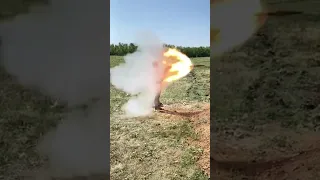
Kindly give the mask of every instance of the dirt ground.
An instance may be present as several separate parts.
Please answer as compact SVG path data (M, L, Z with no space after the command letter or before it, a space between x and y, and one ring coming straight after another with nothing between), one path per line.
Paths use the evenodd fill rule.
M241 179L274 180L282 179L285 180L298 179L302 180L306 179L315 180L319 177L320 163L320 152L319 145L320 139L316 133L313 133L301 135L294 133L288 133L287 136L293 139L296 138L296 142L289 145L290 149L287 147L279 148L277 144L279 142L273 142L267 147L262 136L248 138L235 142L226 141L217 142L215 143L212 160L213 168L213 178L226 179Z
M199 109L195 109L192 104L192 106L180 105L177 104L173 106L167 106L161 111L159 113L165 114L166 117L163 119L173 120L171 119L177 120L175 116L179 116L185 118L191 122L193 126L194 130L197 135L195 139L188 138L190 139L186 142L192 146L196 146L202 149L202 151L197 160L198 166L210 177L210 104L198 104Z
M212 123L211 137L212 155L211 159L212 179L229 180L233 179L282 180L314 180L319 179L320 175L320 80L320 15L297 14L288 16L274 17L269 17L265 25L244 45L221 57L211 61L214 71L211 70L211 89Z

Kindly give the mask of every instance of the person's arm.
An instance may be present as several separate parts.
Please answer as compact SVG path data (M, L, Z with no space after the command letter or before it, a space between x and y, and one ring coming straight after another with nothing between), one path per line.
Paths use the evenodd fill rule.
M158 66L158 62L153 62L152 64L154 68L157 68Z
M159 64L158 63L160 62L153 62L152 64L154 68L156 74L158 75L159 71ZM163 80L163 79L164 78L160 77L161 78L156 81L157 84L161 84Z
M162 77L163 81L168 75L171 67L170 66L166 66L164 70L163 79Z

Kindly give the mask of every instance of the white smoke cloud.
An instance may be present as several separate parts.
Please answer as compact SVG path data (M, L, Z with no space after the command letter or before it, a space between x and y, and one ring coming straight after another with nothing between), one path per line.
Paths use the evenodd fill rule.
M95 174L107 174L109 171L109 141L107 138L110 132L107 130L108 124L107 118L109 115L105 108L107 103L100 102L92 106L85 112L80 110L69 113L60 125L55 129L47 134L39 144L38 148L42 155L46 155L50 158L49 171L48 173L53 177L89 176Z
M1 55L1 62L10 74L17 76L19 82L25 85L38 87L47 94L57 97L62 100L68 102L70 106L78 104L84 103L93 96L106 96L108 91L108 85L106 81L109 77L107 56L109 56L108 49L109 39L107 19L107 3L102 0L98 0L93 3L86 0L52 0L50 6L44 9L38 8L36 12L25 15L18 16L15 20L0 25L0 35L2 40Z
M156 70L153 66L153 63L163 59L164 46L158 38L154 34L150 33L142 33L138 35L136 43L138 47L137 51L124 57L125 63L119 65L111 69L111 82L116 88L120 89L129 94L134 95L123 107L123 109L128 117L132 117L151 115L155 96L159 91L160 86L157 83L162 75L161 70L163 68L159 62L159 66Z
M235 47L239 46L246 42L256 31L261 24L257 21L257 14L263 12L262 6L260 0L231 0L233 1L219 2L215 3L211 8L211 19L210 17L211 24L211 28L220 29L219 37L220 41L214 42L211 43L211 52L214 56L219 55L225 52L230 50Z
M0 49L1 63L8 72L17 77L18 81L25 86L39 88L43 93L67 102L71 106L87 103L92 98L99 98L101 101L91 106L87 113L74 111L67 114L62 124L43 137L39 145L40 152L49 157L50 172L57 176L85 175L92 173L108 173L109 163L109 145L107 124L108 114L106 109L109 98L109 86L108 82L109 74L108 50L109 38L108 12L109 2L105 0L90 1L86 0L52 0L50 6L35 8L28 14L20 15L12 21L0 23L0 34L2 42Z

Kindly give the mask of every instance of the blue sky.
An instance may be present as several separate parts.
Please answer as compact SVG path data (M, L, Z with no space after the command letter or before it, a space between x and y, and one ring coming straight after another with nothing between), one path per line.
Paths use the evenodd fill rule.
M182 46L210 46L210 0L111 0L110 7L110 39L111 43L129 43L134 42L137 33L144 31L150 31L156 34L164 43Z

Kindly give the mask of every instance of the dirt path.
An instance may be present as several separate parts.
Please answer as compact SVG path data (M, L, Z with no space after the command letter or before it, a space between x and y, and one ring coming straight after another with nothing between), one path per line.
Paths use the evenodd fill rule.
M221 179L238 179L244 178L262 180L276 180L280 179L282 180L299 179L304 180L311 179L315 179L319 177L320 167L320 144L319 146L320 138L316 141L314 135L306 135L298 142L290 147L293 151L286 153L285 151L281 152L275 152L273 145L268 148L263 147L264 154L263 159L259 158L259 151L249 145L247 147L235 148L229 147L234 145L225 146L229 142L222 142L216 143L216 149L211 159L213 164L214 172L213 177ZM313 142L309 141L313 138ZM241 144L244 140L238 143Z
M187 118L192 124L195 131L197 135L197 139L189 139L187 143L193 146L200 147L202 150L202 152L198 158L197 163L200 168L210 177L210 105L208 104L202 104L197 106L200 108L196 109L195 107L192 107L196 105L191 105L187 106L183 105L168 106L164 108L165 109L159 112L171 116L179 116Z

